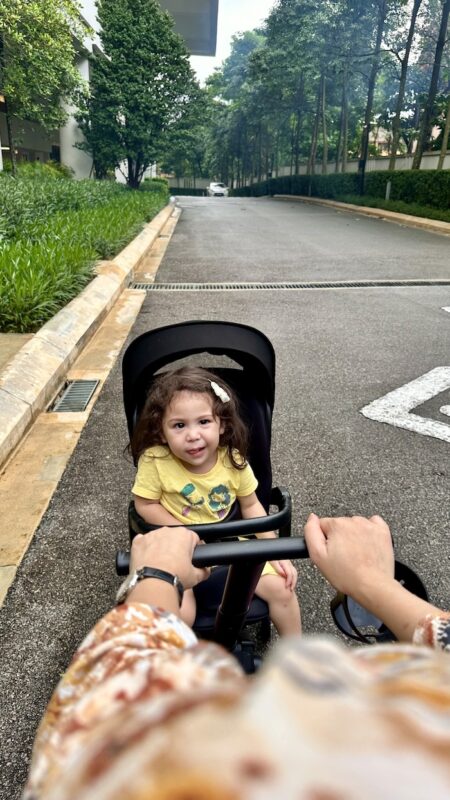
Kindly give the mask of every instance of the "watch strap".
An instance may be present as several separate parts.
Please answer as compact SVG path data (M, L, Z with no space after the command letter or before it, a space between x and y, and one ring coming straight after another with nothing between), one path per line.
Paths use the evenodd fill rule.
M122 603L126 601L128 595L138 582L142 580L152 578L164 581L169 583L177 589L180 605L182 601L184 592L184 588L178 576L161 569L146 566L139 569L131 576L129 576L121 586L117 594L117 602Z

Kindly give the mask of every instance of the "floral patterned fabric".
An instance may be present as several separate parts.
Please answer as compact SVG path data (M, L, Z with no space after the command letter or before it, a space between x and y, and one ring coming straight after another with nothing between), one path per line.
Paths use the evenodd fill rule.
M349 800L379 798L448 800L450 793L450 652L450 619L426 619L416 631L414 645L397 644L347 649L330 639L307 637L283 641L255 679L246 679L234 659L217 645L197 641L193 633L175 616L141 603L119 606L102 619L84 641L55 692L38 731L25 800L230 800L295 800Z

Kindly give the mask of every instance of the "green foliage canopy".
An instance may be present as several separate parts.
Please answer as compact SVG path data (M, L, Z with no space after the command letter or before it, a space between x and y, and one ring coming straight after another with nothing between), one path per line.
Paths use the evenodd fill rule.
M217 108L207 135L207 158L217 176L238 187L278 172L280 167L296 176L304 166L309 174L314 174L319 163L322 174L326 174L333 159L333 171L346 172L348 158L359 158L361 183L363 187L367 154L378 155L378 132L393 156L400 152L412 153L422 137L418 131L428 100L434 110L429 119L443 130L448 117L448 62L450 47L448 37L443 46L441 70L438 64L438 37L442 41L443 22L450 0L324 0L320 3L310 0L278 0L261 29L254 33L262 38L257 48L245 47L252 40L248 32L234 41L231 55L209 82ZM437 77L437 94L433 98L431 74ZM442 134L434 143L438 148L445 139Z
M61 100L70 100L81 83L81 78L75 63L75 53L74 38L82 42L88 30L81 19L77 4L71 0L0 0L0 90L7 100L8 112L19 118L38 122L48 130L55 129L64 123L68 115L61 104Z
M158 157L163 132L181 116L195 88L195 83L184 41L173 31L173 21L169 14L162 10L157 0L98 0L97 4L103 52L95 52L92 57L91 94L81 99L81 110L78 120L87 142L85 147L92 153L97 174L102 177L108 169L126 166L127 183L133 188L138 187L145 171Z

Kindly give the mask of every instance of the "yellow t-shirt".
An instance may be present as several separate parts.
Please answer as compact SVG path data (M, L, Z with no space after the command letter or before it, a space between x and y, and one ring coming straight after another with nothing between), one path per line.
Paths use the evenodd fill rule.
M152 500L158 500L164 508L182 523L202 524L218 522L227 516L236 498L248 496L256 490L258 483L251 468L248 464L241 470L235 468L230 461L226 448L219 448L216 465L207 473L199 474L189 472L183 465L170 451L167 446L154 446L146 450L139 459L137 473L132 492L137 496Z

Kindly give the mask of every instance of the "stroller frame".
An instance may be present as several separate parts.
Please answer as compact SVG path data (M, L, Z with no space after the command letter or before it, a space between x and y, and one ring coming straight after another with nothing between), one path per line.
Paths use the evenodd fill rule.
M144 405L148 390L157 372L175 361L201 353L230 357L239 367L227 368L208 366L209 370L230 383L237 395L250 430L249 460L258 480L257 494L266 511L275 506L278 510L266 517L248 520L236 519L189 527L198 533L206 544L196 549L193 562L196 566L228 565L229 569L222 598L211 627L212 638L237 654L247 672L254 672L257 659L251 653L253 644L239 642L239 636L244 624L267 620L266 630L269 630L267 606L260 598L252 598L266 560L308 557L304 539L291 539L291 499L287 489L273 488L270 458L271 424L275 392L275 354L271 343L263 333L249 326L230 322L190 321L148 331L133 341L125 352L122 365L124 404L130 438ZM137 534L156 529L142 520L131 502L129 510L130 540ZM216 540L274 530L279 530L280 539L222 542ZM128 570L128 555L119 551L116 562L117 574L126 574ZM206 635L195 619L194 630ZM258 386L259 397L254 396L254 386ZM254 609L259 603L259 613Z

